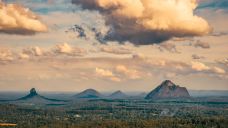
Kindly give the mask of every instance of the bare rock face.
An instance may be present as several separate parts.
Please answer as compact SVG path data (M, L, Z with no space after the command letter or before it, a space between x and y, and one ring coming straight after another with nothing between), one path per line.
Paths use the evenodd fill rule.
M190 96L186 88L185 87L181 87L177 85L176 85L171 81L169 80L165 80L163 83L156 88L149 93L145 98L146 99L167 99L184 98L190 98Z
M38 95L35 89L36 88L32 88L30 91L30 95L29 93L30 96L34 96Z

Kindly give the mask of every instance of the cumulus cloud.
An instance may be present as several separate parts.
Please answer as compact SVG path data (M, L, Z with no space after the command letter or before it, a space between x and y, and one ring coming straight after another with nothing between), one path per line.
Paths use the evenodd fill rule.
M166 74L169 73L173 74L173 72L180 75L180 74L183 75L199 73L205 73L209 74L218 75L226 74L226 72L225 70L221 68L216 66L216 64L212 64L208 65L204 63L196 61L189 62L175 61L166 59L156 58L151 58L140 55L143 57L141 57L136 54L137 55L132 55L132 58L131 65L140 65L140 67L144 67L147 69L155 69L160 71L158 72L161 72L166 73L165 77L170 76ZM174 74L173 76L175 76Z
M12 54L11 50L7 49L0 49L0 63L6 63L14 60L13 53Z
M67 43L63 43L61 44L57 44L53 51L54 53L60 55L58 54L62 55L61 54L65 55L76 56L83 56L86 52L86 50L82 48L74 47L73 47Z
M112 71L100 68L96 68L95 71L96 75L100 77L106 78L113 81L120 82L121 80L121 79L115 76Z
M6 4L1 1L0 2L0 33L17 34L33 34L37 32L43 32L47 31L47 28L45 24L44 24L40 21L39 20L38 16L28 9L16 4Z
M97 69L95 70L97 75L106 77L110 77L114 76L112 72L111 71L99 68L95 68Z
M67 43L62 43L64 44L60 44L56 45L56 52L61 53L70 54L73 50L73 48Z
M224 65L228 67L228 58L220 60L216 61L220 64Z
M162 43L159 45L159 49L162 53L164 50L171 52L172 53L180 53L177 49L175 44L166 42Z
M86 54L86 50L82 48L72 46L67 43L61 43L63 44L58 44L53 47L54 48L46 49L42 48L38 46L33 46L24 48L20 51L15 51L13 52L8 49L1 49L0 47L0 61L3 62L15 61L19 59L20 60L33 59L40 58L38 59L52 58L54 59L58 57L59 56L64 55L66 55L61 57L69 56L73 57L78 56L83 56Z
M140 73L136 70L127 68L126 66L122 65L117 65L115 69L116 72L124 75L130 79L137 79L141 78Z
M211 68L206 65L200 62L191 62L192 66L191 64L192 69L198 71L203 71L208 70Z
M192 59L197 59L195 60L200 59L204 59L206 57L195 54L193 54L192 57Z
M27 54L23 53L19 53L19 59L29 59L31 57Z
M225 74L227 72L223 69L218 67L213 67L211 70L215 73L221 74Z
M114 54L120 55L123 54L131 54L132 52L133 51L129 48L125 46L115 45L103 45L100 47L100 51L102 52Z
M173 37L201 36L210 33L211 29L207 21L200 17L194 14L194 10L196 9L197 5L197 0L135 0L72 0L73 4L80 4L85 9L94 10L98 10L105 18L107 24L111 26L111 32L107 35L106 39L111 40L125 41L129 41L139 45L144 44L160 43Z
M197 48L209 49L210 47L209 43L198 40L194 43L189 44Z
M125 65L116 65L115 67L110 69L96 68L95 70L96 76L100 76L99 77L107 79L118 82L125 80L132 79L130 80L140 79L143 74L140 72L134 69L127 68Z
M31 47L23 49L21 56L22 58L22 56L25 57L26 55L29 56L41 56L45 53L44 52L40 47L36 46L32 47Z
M117 77L112 77L109 79L115 82L121 82L121 79Z
M218 74L224 74L227 72L225 70L219 67L214 66L210 66L210 67L204 64L205 63L197 62L192 62L191 65L192 69L196 71L202 71Z

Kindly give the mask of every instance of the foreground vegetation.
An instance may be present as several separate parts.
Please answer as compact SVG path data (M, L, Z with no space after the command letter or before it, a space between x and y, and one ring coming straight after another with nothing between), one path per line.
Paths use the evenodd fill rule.
M62 106L48 105L43 106L33 105L23 106L19 105L5 104L0 104L0 123L14 123L18 125L13 127L19 128L227 128L228 124L228 103L210 103L182 102L152 102L141 100L91 100L89 101L76 101ZM5 126L0 126L1 128Z

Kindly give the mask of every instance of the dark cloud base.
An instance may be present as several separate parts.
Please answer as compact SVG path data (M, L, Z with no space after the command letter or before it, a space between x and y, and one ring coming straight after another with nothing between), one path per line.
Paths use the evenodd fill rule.
M7 29L2 29L1 31L0 29L0 33L10 34L15 35L13 34L18 35L34 35L37 33L34 31L23 29L9 29L5 30Z
M110 26L110 30L107 34L107 35L100 36L99 34L95 34L99 36L95 38L101 43L104 43L108 41L118 41L119 43L123 43L127 41L134 44L135 45L143 45L158 44L168 40L174 37L186 37L201 36L201 34L196 33L193 31L185 31L184 29L170 30L154 29L156 30L148 29L137 23L137 19L125 17L117 16L113 16L112 12L117 8L115 8L107 9L99 7L96 2L95 0L72 0L72 4L76 5L80 5L82 9L94 11L99 11L101 15L103 15L105 19L107 27L108 26ZM78 34L82 34L79 31Z

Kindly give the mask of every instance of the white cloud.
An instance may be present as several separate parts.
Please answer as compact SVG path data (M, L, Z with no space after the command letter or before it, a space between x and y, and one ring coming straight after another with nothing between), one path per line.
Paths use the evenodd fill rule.
M32 47L31 47L23 49L22 54L27 54L29 56L41 56L45 53L44 52L40 47L36 46Z
M213 67L211 70L216 73L221 74L225 74L227 72L223 69L218 67Z
M141 67L145 67L147 69L159 70L160 74L162 71L162 74L169 72L171 72L171 75L174 71L177 74L185 75L192 74L200 73L207 74L213 74L217 76L221 74L226 74L226 72L225 70L221 68L216 66L216 63L211 63L208 65L205 64L201 62L196 61L188 62L184 62L171 60L159 58L153 58L142 56L144 57L139 57L136 55L135 57L133 54L133 61L131 61L131 65L137 65ZM170 76L168 75L163 75L166 76Z
M121 82L122 80L120 78L116 77L111 77L110 79L115 82Z
M114 75L112 71L100 68L96 68L95 71L96 75L102 78L106 78L112 81L119 82L121 81L121 79Z
M210 67L200 62L192 62L192 69L198 71L206 71L210 73L220 74L224 74L227 72L225 70L219 67L213 66L214 67Z
M56 45L56 52L61 53L70 54L73 50L73 48L67 43L62 43L64 44L60 44Z
M19 59L29 59L31 57L29 55L24 53L20 53L19 55Z
M224 65L228 67L228 58L220 60L216 61L220 64Z
M114 76L112 72L111 71L100 68L96 68L96 70L95 71L97 75L106 77L110 77Z
M117 65L115 69L116 72L122 74L126 77L130 79L140 79L141 78L140 73L136 70L127 68L126 66L122 65Z
M193 70L200 71L206 71L210 69L211 68L206 65L200 62L191 62L191 66Z
M124 41L128 40L136 44L151 44L156 42L160 42L171 38L172 37L198 36L204 35L210 33L211 29L207 21L200 17L195 15L194 12L197 6L197 0L133 0L135 1L129 0L72 0L73 3L78 4L82 4L83 8L94 10L98 10L105 17L107 24L112 25L114 30L110 38L116 40Z
M1 62L4 63L11 61L15 60L14 59L13 54L9 49L0 49L0 64Z
M0 1L0 32L8 33L13 34L33 34L37 32L43 32L47 31L47 27L40 21L39 22L38 16L28 9L16 4L6 4Z
M86 50L82 48L74 47L71 46L67 43L64 43L60 44L56 45L56 46L53 51L54 53L59 54L63 54L73 56L84 56L82 55L86 54Z

